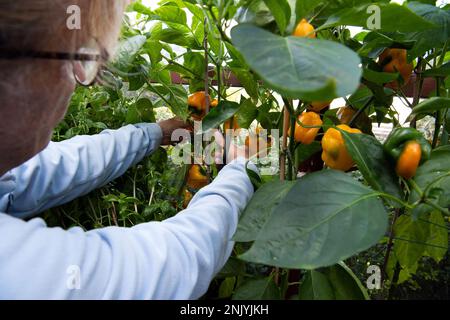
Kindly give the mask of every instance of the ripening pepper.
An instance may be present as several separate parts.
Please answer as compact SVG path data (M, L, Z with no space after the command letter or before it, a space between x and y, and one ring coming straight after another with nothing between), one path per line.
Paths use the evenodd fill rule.
M407 63L407 50L403 49L392 49L388 48L380 55L379 60L379 64L383 67L383 72L390 73L398 73L402 76L403 81L402 85L406 85L409 81L414 67L412 63ZM394 89L399 88L401 84L397 81L393 81L387 85Z
M315 28L305 19L302 19L298 24L295 29L293 35L299 37L316 38Z
M355 115L357 111L350 107L345 106L338 109L336 115L341 124L349 124Z
M298 121L295 126L295 131L294 135L295 141L303 144L308 145L312 143L315 139L323 123L320 117L321 116L314 112L304 112L299 116ZM313 127L315 128L308 128Z
M326 108L330 106L330 104L334 101L314 101L309 104L308 109L310 111L319 112Z
M429 159L431 154L431 146L419 131L413 128L395 128L384 143L384 150L390 157L395 162L397 174L406 179L410 179L415 176L417 168L425 161Z
M345 144L344 139L340 131L333 128L329 128L326 132L322 140L322 149L323 147L322 159L328 167L338 170L347 171L354 166L354 161L348 152ZM350 133L363 133L358 129L351 128L348 126L343 124L336 127L340 129Z

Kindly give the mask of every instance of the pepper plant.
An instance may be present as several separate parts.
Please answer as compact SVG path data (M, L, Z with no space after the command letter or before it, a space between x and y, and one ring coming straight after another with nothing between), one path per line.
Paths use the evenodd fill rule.
M402 5L388 1L352 0L162 0L157 9L150 9L139 1L133 2L128 11L137 16L135 20L126 19L121 48L110 69L108 84L95 90L90 103L102 107L114 105L127 115L121 123L152 120L162 106L168 107L172 113L188 121L203 119L203 132L216 128L252 129L280 130L280 135L272 138L281 140L278 175L259 178L248 171L257 191L242 215L234 238L236 245L233 256L213 283L207 297L246 299L369 299L368 272L353 273L351 268L363 270L368 262L354 259L377 248L372 284L390 297L398 285L412 279L419 271L423 258L439 262L447 255L450 196L449 98L450 82L450 6L431 1L406 1ZM373 127L382 124L391 124L392 132L384 142L374 136ZM393 101L400 101L408 107L410 114L406 122L401 122ZM126 209L131 200L124 196L103 198ZM420 125L424 118L433 120L432 136L426 135ZM190 179L184 179L173 192L177 197L194 191L179 186ZM330 108L332 101L341 97L346 103L340 108ZM240 101L231 101L230 93L242 92ZM213 177L217 170L206 167L205 174ZM90 123L96 127L105 127L100 120ZM122 105L124 91L128 96ZM168 160L164 156L155 162ZM140 213L131 206L131 212ZM118 113L106 115L114 118Z

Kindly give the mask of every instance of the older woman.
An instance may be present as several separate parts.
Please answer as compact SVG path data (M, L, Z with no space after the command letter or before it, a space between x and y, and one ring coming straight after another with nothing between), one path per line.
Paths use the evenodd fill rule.
M244 158L239 157L224 168L214 182L196 195L187 209L176 216L163 222L145 223L132 228L113 227L84 232L80 227L67 230L47 227L42 219L36 218L26 221L46 209L64 203L103 185L119 176L162 144L167 144L173 130L185 126L182 122L174 120L153 124L130 125L115 131L108 130L98 135L77 137L61 143L49 142L53 129L64 115L77 82L90 82L98 58L110 55L118 37L122 14L127 1L92 0L0 0L0 269L0 298L79 299L196 299L205 293L211 280L229 258L233 245L231 239L237 225L238 216L252 196L253 188L245 172ZM81 29L70 30L67 25L67 7L77 4L81 10Z

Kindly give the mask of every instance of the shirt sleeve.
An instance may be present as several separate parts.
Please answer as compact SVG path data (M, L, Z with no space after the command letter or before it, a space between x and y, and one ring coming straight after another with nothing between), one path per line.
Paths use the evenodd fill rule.
M132 228L112 227L85 232L78 228L73 228L67 231L57 228L47 228L42 220L38 218L28 222L0 213L0 299L195 299L201 297L206 291L215 274L221 269L229 257L233 247L232 237L237 227L239 214L243 211L253 194L253 187L246 173L245 160L239 159L224 167L212 184L199 191L192 200L188 208L174 217L162 222L145 223Z
M156 124L139 124L126 126L118 130L106 130L97 135L89 136L78 136L62 142L52 142L40 153L25 163L9 172L0 179L0 210L19 218L28 218L51 208L68 202L106 184L124 174L132 165L136 164L160 146L162 135L161 128ZM7 187L10 190L2 190Z

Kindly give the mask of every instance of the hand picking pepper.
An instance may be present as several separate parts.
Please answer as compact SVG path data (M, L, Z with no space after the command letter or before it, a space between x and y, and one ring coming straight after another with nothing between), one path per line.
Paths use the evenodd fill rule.
M354 162L347 150L344 139L340 131L333 128L329 128L326 132L322 140L322 149L323 147L322 159L328 167L338 170L347 171L354 166ZM350 133L363 133L358 129L350 128L349 126L345 125L339 125L336 127Z
M314 112L305 112L299 116L298 121L295 126L295 134L294 132L295 141L307 145L311 144L315 139L323 123L320 117L321 116ZM315 128L308 128L313 127Z
M395 128L384 143L384 150L396 163L396 171L398 175L406 179L410 179L414 177L418 168L422 163L430 158L431 151L431 147L429 143L418 130L411 128Z

